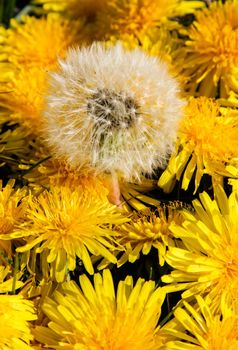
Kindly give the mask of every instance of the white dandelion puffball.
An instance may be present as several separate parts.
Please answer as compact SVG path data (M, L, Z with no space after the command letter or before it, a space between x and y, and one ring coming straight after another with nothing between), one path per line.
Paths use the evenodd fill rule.
M51 74L49 93L47 97L45 114L46 122L46 138L55 156L64 158L72 167L79 168L85 166L92 168L97 172L115 173L127 180L139 180L142 173L152 174L155 169L164 166L174 143L178 123L181 117L184 103L179 96L179 89L176 80L170 76L167 66L154 57L148 56L139 49L131 51L125 51L120 43L108 48L99 43L94 43L90 48L70 49L65 60L60 60L58 72Z

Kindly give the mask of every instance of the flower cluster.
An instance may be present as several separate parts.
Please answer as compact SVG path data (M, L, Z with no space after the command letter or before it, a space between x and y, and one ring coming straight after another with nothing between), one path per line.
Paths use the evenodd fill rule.
M42 349L69 350L237 350L238 344L238 101L238 0L34 0L26 2L9 0L1 2L0 17L0 263L0 348L6 350L38 350Z

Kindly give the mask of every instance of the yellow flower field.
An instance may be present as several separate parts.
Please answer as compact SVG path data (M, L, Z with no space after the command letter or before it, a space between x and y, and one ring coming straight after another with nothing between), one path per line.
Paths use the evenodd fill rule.
M238 0L14 0L0 0L0 350L238 350L238 39Z

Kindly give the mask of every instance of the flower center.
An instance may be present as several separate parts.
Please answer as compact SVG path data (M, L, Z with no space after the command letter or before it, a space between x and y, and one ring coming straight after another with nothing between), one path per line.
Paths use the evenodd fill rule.
M87 112L90 117L92 117L98 127L103 127L105 131L119 129L127 129L131 127L136 121L139 113L138 111L139 107L134 98L122 92L117 92L106 89L97 89L99 90L92 94L87 103Z

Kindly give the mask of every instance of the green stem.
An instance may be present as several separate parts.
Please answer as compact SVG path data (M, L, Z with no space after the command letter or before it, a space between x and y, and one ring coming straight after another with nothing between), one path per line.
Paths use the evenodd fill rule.
M34 164L28 169L23 171L23 174L24 176L29 173L38 166L44 162L51 158L51 156L48 156L43 159Z
M174 313L174 312L181 304L182 300L180 300L167 315L160 323L160 328L161 328L167 323Z
M19 270L19 258L18 253L15 253L14 262L14 266L13 279L12 290L12 294L15 294L16 288L17 274Z
M16 0L6 0L5 2L4 11L4 15L3 22L8 28L10 21L10 20L13 16L14 15L14 11L16 3Z
M0 0L0 24L4 23L3 22L3 18L4 4L4 0Z
M31 11L32 13L33 7L34 6L28 5L22 9L15 17L16 20L19 21L20 21L22 17L28 15Z

